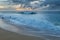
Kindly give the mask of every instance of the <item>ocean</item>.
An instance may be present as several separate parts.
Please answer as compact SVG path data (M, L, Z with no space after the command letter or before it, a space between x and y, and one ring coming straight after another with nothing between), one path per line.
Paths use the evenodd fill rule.
M1 21L4 23L0 23L4 25L0 25L2 26L0 28L4 29L8 31L14 32L20 34L31 36L40 37L44 37L48 40L49 38L49 40L51 39L47 36L51 36L54 37L52 36L56 37L60 37L60 12L58 11L49 11L45 12L35 12L32 14L28 13L27 15L27 13L19 12L17 13L13 12L9 13L5 12L6 13L2 12L0 14ZM11 27L11 25L12 25L12 26Z

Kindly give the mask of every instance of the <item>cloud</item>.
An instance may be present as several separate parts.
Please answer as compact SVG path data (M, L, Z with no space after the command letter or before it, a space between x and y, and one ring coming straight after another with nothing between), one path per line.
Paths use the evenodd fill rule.
M60 5L60 0L44 0L46 1L42 4L46 4L44 5L48 4L53 5L51 4L56 5Z
M31 3L35 3L36 2L37 3L39 1L39 2L42 2L43 1L44 2L43 5L49 4L52 5L52 4L55 4L55 5L60 5L60 0L9 0L12 1L13 3L24 3L25 4L25 3L27 4L31 2ZM36 1L37 1L37 2Z
M50 8L53 7L60 6L60 0L9 0L13 2L13 3L20 4L24 4L24 7L30 7L35 8L39 8L43 7L44 9L48 4Z
M37 1L32 1L34 2L30 2L30 4L39 4L41 2Z
M30 1L30 6L35 7L36 7L41 3L38 1L32 1L31 3Z

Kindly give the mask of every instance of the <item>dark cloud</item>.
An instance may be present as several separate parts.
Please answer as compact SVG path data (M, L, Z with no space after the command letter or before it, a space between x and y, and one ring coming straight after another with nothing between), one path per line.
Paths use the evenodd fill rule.
M56 5L60 5L60 0L45 0L43 4L44 5L48 4L52 5L52 4ZM24 3L25 4L26 3L27 4L32 1L38 1L36 0L10 0L14 3ZM41 0L37 0L39 1Z
M26 7L27 5L30 6L30 4L28 3L35 1L39 1L40 3L40 4L35 5L38 7L40 7L44 6L49 5L50 8L52 8L56 7L57 9L57 6L60 6L60 0L44 0L46 1L42 0L44 1L41 0L10 0L11 1L14 3L19 4L20 3L21 4L25 4ZM44 3L41 4L41 1ZM31 6L35 7L34 5Z
M46 4L45 5L47 4L54 5L60 5L60 0L44 0L46 1L42 4Z
M17 3L27 3L32 1L36 1L34 0L11 0L12 2Z

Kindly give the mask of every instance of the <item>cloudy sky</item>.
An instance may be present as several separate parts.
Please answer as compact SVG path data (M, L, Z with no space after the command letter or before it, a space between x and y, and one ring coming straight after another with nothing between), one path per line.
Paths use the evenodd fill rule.
M36 3L34 2L39 1L38 3L42 3L40 1L41 1L45 2L42 4L49 4L60 5L60 0L8 0L13 2L16 3L30 3L28 2ZM6 0L0 0L1 1L8 1Z
M8 0L13 2L11 3L21 4L25 4L25 7L27 5L31 6L36 7L46 6L47 5L51 7L51 5L54 5L54 8L56 6L60 6L60 0ZM1 1L8 1L6 0L0 0Z

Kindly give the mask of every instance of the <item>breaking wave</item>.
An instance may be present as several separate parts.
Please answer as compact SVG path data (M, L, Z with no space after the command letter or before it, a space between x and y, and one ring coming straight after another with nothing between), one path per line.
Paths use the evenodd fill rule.
M33 14L33 15L22 14L16 13L17 14L11 13L12 14L5 13L7 14L0 14L0 19L1 17L0 23L1 21L0 26L0 28L10 31L15 32L21 34L32 36L38 36L36 37L47 36L53 36L60 37L60 26L57 26L55 25L47 19L49 17L42 13ZM50 18L50 20L51 20L51 19ZM3 24L3 25L2 26L2 24Z

